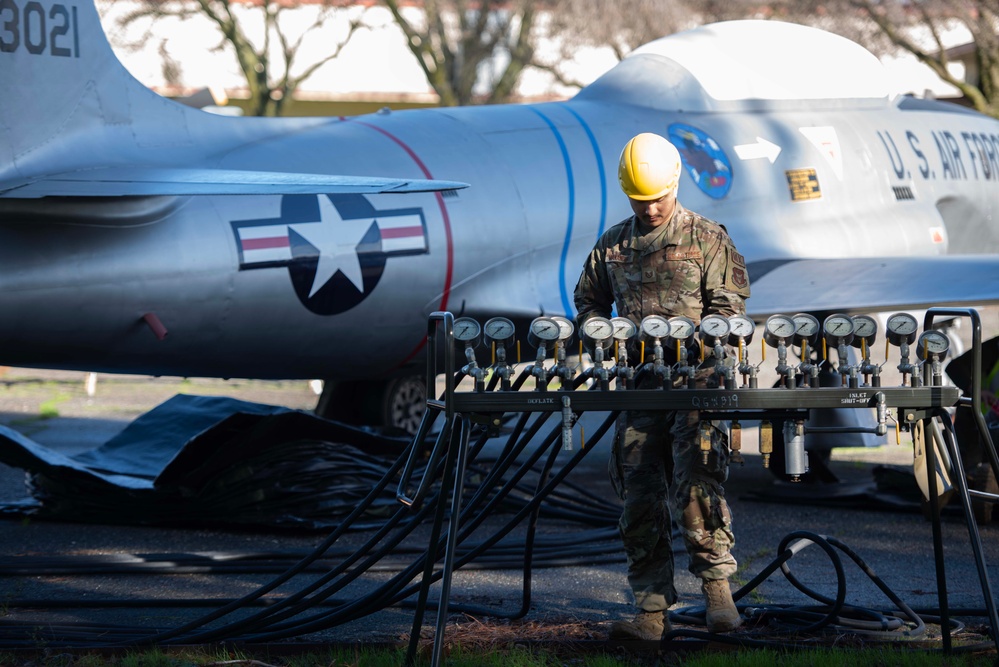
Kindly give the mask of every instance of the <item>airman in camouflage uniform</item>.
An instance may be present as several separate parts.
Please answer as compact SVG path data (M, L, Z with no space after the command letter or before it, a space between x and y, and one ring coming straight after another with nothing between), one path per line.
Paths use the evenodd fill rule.
M711 602L715 589L704 591L709 600L709 630L726 631L738 626L738 616L731 602L727 579L736 570L730 514L721 484L727 479L728 457L727 437L714 427L708 465L703 465L699 445L698 412L630 411L620 415L609 467L613 486L624 503L619 525L628 561L628 578L640 612L635 622L623 624L621 637L653 638L664 621L668 630L668 607L676 601L670 515L677 519L690 559L689 570L708 584L723 584L730 615L722 622L711 623ZM610 317L612 308L637 324L647 315L686 316L698 324L703 316L712 313L728 316L745 311L744 301L750 292L745 262L722 226L684 208L676 201L675 180L666 195L656 200L630 198L635 215L604 232L587 259L574 293L578 325L593 316ZM697 387L704 387L710 369L697 372ZM656 379L648 376L638 388L653 388ZM622 187L630 197L628 174L621 174Z

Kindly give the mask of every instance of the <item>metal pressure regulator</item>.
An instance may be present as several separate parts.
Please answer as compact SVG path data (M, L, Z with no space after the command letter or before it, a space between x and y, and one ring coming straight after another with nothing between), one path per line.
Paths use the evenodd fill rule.
M485 391L485 369L478 366L475 354L475 349L481 342L482 329L478 321L469 317L459 317L453 321L453 334L456 344L463 348L466 360L466 364L462 367L461 372L474 379L476 391Z

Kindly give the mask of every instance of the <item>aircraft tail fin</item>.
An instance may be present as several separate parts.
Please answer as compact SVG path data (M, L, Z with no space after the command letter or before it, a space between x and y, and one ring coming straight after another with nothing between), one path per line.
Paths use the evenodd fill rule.
M120 160L123 149L135 153L145 149L155 149L163 140L163 122L182 128L190 110L157 95L135 80L117 59L104 34L96 8L92 2L70 3L57 0L6 0L0 15L4 19L0 33L0 90L4 90L0 105L0 179L17 174L28 176L39 171L50 171L54 162L68 170L107 162L112 153ZM182 132L173 138L182 143L186 140Z
M205 194L247 194L356 192L360 193L441 191L466 187L464 183L431 180L218 170L216 157L249 141L258 141L329 121L321 118L303 119L226 118L202 112L159 96L132 77L116 57L106 37L95 5L89 0L74 4L61 0L3 0L0 11L0 198L33 198L49 196L121 196Z

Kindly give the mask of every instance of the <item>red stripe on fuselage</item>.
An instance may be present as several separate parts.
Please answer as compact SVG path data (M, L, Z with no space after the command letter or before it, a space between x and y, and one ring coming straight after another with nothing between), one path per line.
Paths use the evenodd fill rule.
M271 237L248 239L244 239L241 241L243 250L254 250L275 248L290 247L289 237L284 237Z
M397 238L423 236L423 228L419 226L409 226L411 227L387 228L381 228L380 231L381 237L390 239Z
M450 221L443 197L440 192L434 192L441 212L445 234L446 246L446 269L445 282L442 294L442 299L438 308L439 311L445 311L449 297L451 284L453 277L453 242ZM396 136L384 129L370 123L353 118L341 117L341 120L347 120L352 121L379 132L394 142L406 152L422 172L427 179L433 179L434 177L421 159L409 146ZM420 342L402 361L398 366L403 366L416 356L426 344L427 340L425 336Z

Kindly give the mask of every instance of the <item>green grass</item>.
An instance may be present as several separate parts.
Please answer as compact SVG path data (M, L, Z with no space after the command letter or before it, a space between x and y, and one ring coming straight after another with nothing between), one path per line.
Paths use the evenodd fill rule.
M788 652L765 649L715 650L677 654L609 654L573 651L571 645L562 645L552 651L519 647L491 650L463 650L460 646L450 647L441 664L451 667L797 667L986 667L997 664L995 653L945 655L917 650L894 650L890 648L852 649L819 649L795 652ZM31 656L0 652L0 665L8 667L234 667L242 665L248 667L401 667L407 652L403 649L382 649L359 646L296 654L269 654L266 649L153 649L112 655L51 649L43 654ZM418 665L429 664L429 653L422 653Z
M57 406L70 398L69 394L59 394L54 397L41 403L39 407L39 419L50 419L58 417L60 414Z

